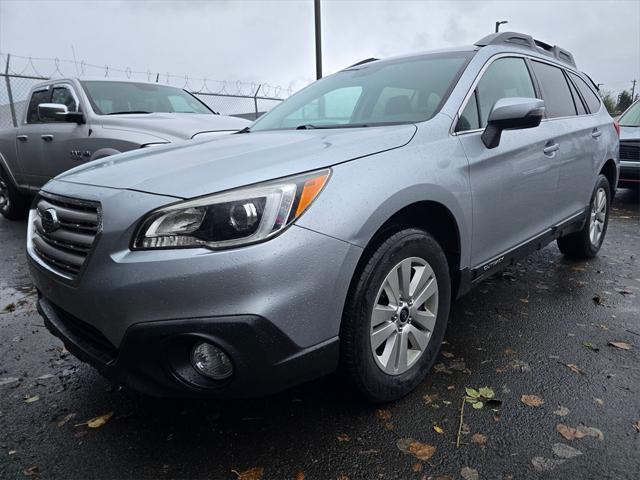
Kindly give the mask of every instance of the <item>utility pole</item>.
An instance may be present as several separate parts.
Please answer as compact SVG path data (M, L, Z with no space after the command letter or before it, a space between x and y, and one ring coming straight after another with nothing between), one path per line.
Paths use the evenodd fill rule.
M634 95L635 93L635 88L637 80L636 82L635 78L632 82L631 100L634 101L635 97Z
M317 79L322 78L322 58L321 35L321 9L320 0L314 0L315 33L315 44L316 66L316 75Z
M495 32L498 33L499 31L500 25L508 23L508 21L504 20L502 21L496 21L495 24Z

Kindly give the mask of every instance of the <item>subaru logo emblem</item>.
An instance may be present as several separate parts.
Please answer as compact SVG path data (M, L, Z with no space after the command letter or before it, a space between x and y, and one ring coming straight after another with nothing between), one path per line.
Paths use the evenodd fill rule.
M60 224L58 219L56 209L50 208L45 210L41 216L41 222L43 230L47 233L51 233L55 231L60 228Z

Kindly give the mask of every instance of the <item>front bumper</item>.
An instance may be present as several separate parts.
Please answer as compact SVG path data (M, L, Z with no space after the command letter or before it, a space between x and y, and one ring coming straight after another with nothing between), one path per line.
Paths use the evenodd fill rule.
M50 330L62 339L72 353L99 369L104 375L133 388L154 395L204 395L221 398L260 395L328 372L335 368L338 357L337 342L343 307L351 279L362 250L348 243L294 225L279 236L261 244L221 251L197 249L130 251L129 243L140 219L146 212L175 200L142 193L54 182L45 187L48 192L58 195L100 201L103 213L102 231L80 275L73 283L60 278L30 257L29 265L33 281L41 295L40 309ZM238 372L230 381L203 387L185 382L176 373L176 364L187 361L189 356L170 362L180 338L194 338L198 335L207 336L227 351Z
M38 301L38 309L48 329L63 342L68 351L81 360L91 365L107 378L141 393L158 397L191 397L237 398L268 394L329 373L337 368L338 352L338 337L309 348L301 349L264 318L246 315L233 317L186 319L136 324L128 329L119 349L112 348L98 331L60 309L41 296ZM218 382L194 376L189 361L189 353L195 342L206 340L222 348L232 359L234 374L230 379Z
M618 185L619 187L623 187L640 186L640 162L634 161L620 160L620 175Z

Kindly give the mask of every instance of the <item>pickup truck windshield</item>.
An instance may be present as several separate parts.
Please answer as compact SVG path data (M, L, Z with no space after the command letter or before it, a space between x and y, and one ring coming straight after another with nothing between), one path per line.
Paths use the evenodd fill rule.
M636 102L625 114L620 117L619 122L620 126L640 127L640 102Z
M468 51L433 54L387 61L366 63L353 66L312 84L289 98L261 118L251 127L251 131L287 129L341 128L421 122L431 118L438 112L473 53Z
M83 86L95 113L100 115L136 113L154 113L158 112L171 113L185 113L214 114L210 109L194 96L185 91L178 88L162 85L129 82L99 81L81 81Z

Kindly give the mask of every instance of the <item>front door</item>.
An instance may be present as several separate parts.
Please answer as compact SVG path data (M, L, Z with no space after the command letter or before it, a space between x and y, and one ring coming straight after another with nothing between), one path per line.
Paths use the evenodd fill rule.
M43 146L44 141L42 137L44 133L45 124L39 119L37 106L41 103L45 103L49 102L50 96L50 88L48 86L41 89L35 90L32 94L28 105L24 123L17 128L16 140L16 146L19 163L18 181L21 185L39 188L46 182L46 177L40 168L42 162Z

